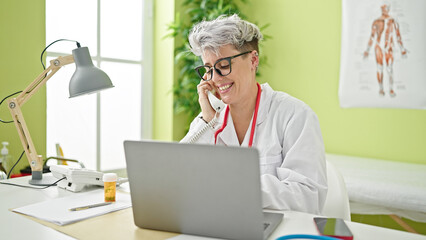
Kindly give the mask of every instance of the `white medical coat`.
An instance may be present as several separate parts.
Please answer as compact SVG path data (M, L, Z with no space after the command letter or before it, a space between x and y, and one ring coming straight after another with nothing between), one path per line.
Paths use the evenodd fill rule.
M324 145L317 116L305 103L283 92L274 91L268 84L261 84L262 91L253 142L253 146L258 149L260 156L261 182L262 191L263 207L272 209L301 211L316 214L321 214L327 192L327 182ZM248 147L252 123L251 122L241 145L239 143L230 113L229 115L227 125L217 138L217 144L232 146ZM222 126L225 111L222 111L214 128L209 128L195 143L214 144L214 133ZM205 121L198 117L191 123L189 132L180 142L187 142L195 134L206 125Z

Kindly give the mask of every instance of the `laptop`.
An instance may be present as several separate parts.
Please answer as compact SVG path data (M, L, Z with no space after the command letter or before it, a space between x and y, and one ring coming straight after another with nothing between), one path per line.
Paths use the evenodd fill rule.
M195 144L182 144L174 142L142 141L125 141L124 145L128 176L130 187L134 220L135 225L141 228L219 238L241 240L252 240L266 239L283 219L283 214L263 212L262 205L258 151L253 148L231 147Z

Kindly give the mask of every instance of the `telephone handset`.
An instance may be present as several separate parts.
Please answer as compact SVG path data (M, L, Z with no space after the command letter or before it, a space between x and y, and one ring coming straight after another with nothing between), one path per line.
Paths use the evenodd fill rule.
M225 104L215 96L214 95L212 92L208 91L208 93L207 93L210 104L212 107L216 112L216 113L213 119L209 122L199 131L193 136L189 139L188 143L194 143L209 127L213 129L216 123L217 123L217 119L218 113L219 113L225 108Z
M222 111L225 107L225 104L215 96L214 95L211 91L208 91L208 97L210 104L212 107L217 113Z

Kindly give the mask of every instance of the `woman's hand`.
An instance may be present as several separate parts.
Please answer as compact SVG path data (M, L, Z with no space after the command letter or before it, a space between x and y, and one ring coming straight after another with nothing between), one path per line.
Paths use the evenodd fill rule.
M199 97L199 103L201 108L202 114L203 119L208 122L210 122L214 117L216 112L215 111L212 107L209 101L207 94L208 91L213 91L214 87L211 85L210 81L207 81L201 80L199 84L197 86L197 90Z

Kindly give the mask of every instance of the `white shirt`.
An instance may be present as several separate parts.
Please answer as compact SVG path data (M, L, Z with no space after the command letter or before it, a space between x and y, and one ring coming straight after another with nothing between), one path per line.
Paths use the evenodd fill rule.
M258 149L260 156L261 184L262 189L263 207L272 209L301 211L316 214L321 214L327 192L327 183L324 146L317 116L305 103L283 92L274 91L268 84L261 84L262 90L257 119L253 142L253 146ZM248 147L252 123L251 122L241 145L239 143L230 113L229 115L227 125L217 138L217 144L232 146ZM224 118L224 111L222 111L214 128L209 128L195 143L214 144L214 133L222 126ZM189 132L180 142L187 142L194 135L202 129L206 124L201 118L196 117L191 124Z

